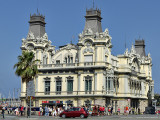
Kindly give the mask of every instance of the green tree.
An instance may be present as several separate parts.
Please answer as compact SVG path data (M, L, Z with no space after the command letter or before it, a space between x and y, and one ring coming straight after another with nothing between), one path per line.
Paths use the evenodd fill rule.
M40 61L38 60L34 60L35 57L33 52L25 51L24 52L23 50L22 55L18 56L18 61L14 66L14 70L16 67L15 75L16 73L16 75L21 77L22 81L25 81L27 84L31 79L32 81L37 74L38 74L37 61ZM27 91L27 87L26 85L26 89Z
M160 94L155 94L154 97L154 99L158 100L157 101L156 105L159 106L160 106Z

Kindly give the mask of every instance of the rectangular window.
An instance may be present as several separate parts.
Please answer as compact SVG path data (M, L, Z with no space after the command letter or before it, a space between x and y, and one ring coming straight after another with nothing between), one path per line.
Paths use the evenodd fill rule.
M108 90L112 89L111 88L110 81L110 76L108 79Z
M110 91L111 89L111 84L113 88L113 81L111 77L108 77L108 80L106 76L106 90Z
M62 87L61 83L62 85L61 80L57 80L59 81L56 81L56 94L61 94L61 88Z
M45 95L49 95L50 93L50 81L45 81Z
M73 57L71 57L71 63L73 63Z
M73 90L73 80L67 80L67 90L68 94L72 94Z
M67 58L65 58L65 63L67 63Z
M84 62L93 62L93 56L91 55L85 55L84 58Z
M92 82L91 77L86 77L85 80L85 93L88 94L88 93L91 94L92 90Z

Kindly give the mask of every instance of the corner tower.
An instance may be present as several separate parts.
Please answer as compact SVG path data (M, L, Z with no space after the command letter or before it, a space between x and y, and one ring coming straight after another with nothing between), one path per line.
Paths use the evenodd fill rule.
M45 20L45 16L44 16L38 12L37 13L37 14L30 15L30 19L29 24L30 24L29 29L29 33L32 32L35 37L39 37L37 36L42 37L44 37L42 36L46 33L45 30L45 23L46 25Z
M86 12L86 16L85 17L86 19L84 31L88 30L90 28L93 32L94 33L98 33L96 32L101 33L102 32L101 19L102 19L101 16L101 10L100 10L96 8L97 9L90 8L92 9L87 9Z
M136 53L140 55L141 57L145 56L144 57L146 56L145 51L145 41L143 40L135 40L135 49Z

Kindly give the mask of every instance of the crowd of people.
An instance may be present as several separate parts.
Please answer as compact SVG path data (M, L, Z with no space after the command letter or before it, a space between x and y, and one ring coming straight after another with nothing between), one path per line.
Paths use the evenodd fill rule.
M65 109L62 107L57 107L59 106L54 107L56 106L51 107L50 105L50 107L48 106L43 107L41 106L39 110L39 116L54 116L52 117L56 116L60 116L58 115Z
M120 113L124 113L124 115L133 114L137 113L136 109L132 107L125 106L124 108L124 112L123 110L122 112L119 106L115 111L113 108L113 106L109 106L107 107L98 105L95 105L91 106L81 106L81 110L82 109L88 113L93 116L98 116L109 115L109 116L113 115L113 109L115 114L120 115ZM47 106L48 105L39 107L37 108L39 109L35 111L37 111L39 116L51 116L55 117L61 115L59 114L65 110L68 110L73 107L70 106L72 105L65 106L67 107L63 106ZM25 114L24 110L25 112L25 107L21 106L17 107L4 107L3 105L2 110L3 117L4 119L4 115L5 111L9 113L7 114L10 114L18 116L23 116ZM27 116L31 115L30 114L30 109L28 106L27 111ZM160 111L155 112L159 114L160 112ZM140 109L138 109L139 114L140 113Z

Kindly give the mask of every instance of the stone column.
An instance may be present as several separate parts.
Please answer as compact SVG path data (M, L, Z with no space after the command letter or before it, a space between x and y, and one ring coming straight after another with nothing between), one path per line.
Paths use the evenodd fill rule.
M124 93L128 93L128 76L124 75Z
M81 78L80 80L81 75L82 74L78 73L78 91L80 91L80 85L81 81L80 83Z
M43 65L43 50L41 50L41 59Z
M113 91L113 77L111 77L111 80L110 85L111 83L110 87L111 85L111 91Z
M78 54L79 64L81 61L81 46L79 46L78 50Z
M36 59L39 59L39 50L36 50Z
M104 72L103 77L103 90L106 90L106 83L105 76L106 74Z
M97 46L95 46L95 62L97 62Z
M36 92L38 92L38 75L36 78Z
M49 52L49 56L48 57L49 63L47 64L51 64L51 52Z

